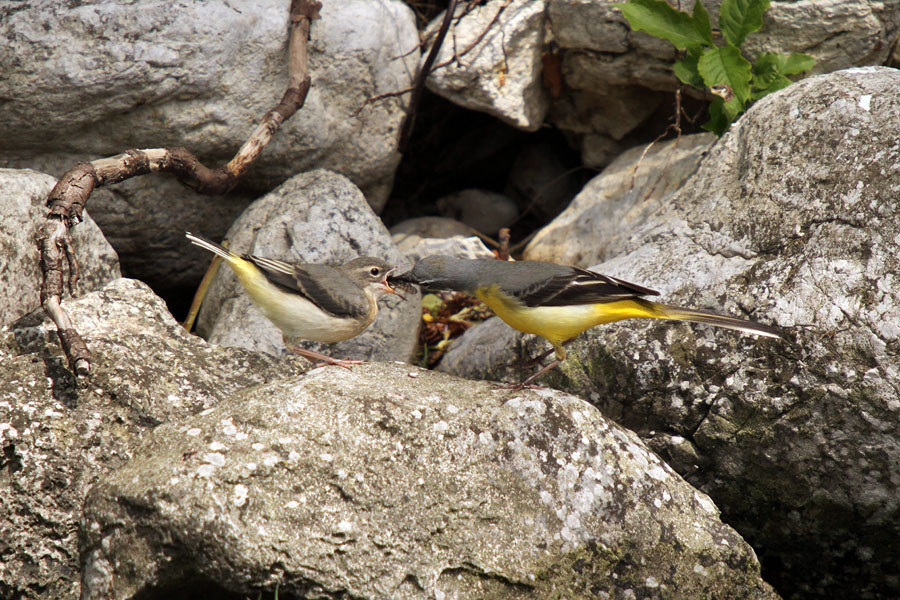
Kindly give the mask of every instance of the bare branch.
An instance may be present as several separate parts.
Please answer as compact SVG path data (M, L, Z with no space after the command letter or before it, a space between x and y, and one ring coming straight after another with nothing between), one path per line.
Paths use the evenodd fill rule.
M46 202L49 209L47 219L37 235L42 270L41 305L56 325L60 342L72 369L78 375L86 375L90 369L90 353L61 304L63 292L63 256L67 261L70 293L75 296L79 269L69 236L69 228L80 222L88 199L95 188L120 182L135 176L156 172L172 173L185 185L202 194L221 195L230 191L259 155L283 123L304 104L311 84L308 68L307 44L312 20L317 19L321 5L317 0L292 0L290 11L289 57L289 83L281 101L264 116L260 124L228 164L216 169L207 168L187 148L131 149L120 155L77 164L64 174L51 191Z

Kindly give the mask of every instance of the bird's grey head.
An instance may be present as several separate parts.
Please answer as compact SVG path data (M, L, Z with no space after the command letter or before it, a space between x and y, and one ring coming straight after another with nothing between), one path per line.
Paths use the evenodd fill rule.
M387 281L389 276L396 270L396 266L392 266L385 261L377 258L364 256L352 260L341 266L340 270L364 289L368 287L377 296L387 293L396 294Z
M476 287L477 275L481 261L435 255L422 258L415 265L411 271L396 277L396 279L420 285L423 289L434 290L454 290L472 293Z

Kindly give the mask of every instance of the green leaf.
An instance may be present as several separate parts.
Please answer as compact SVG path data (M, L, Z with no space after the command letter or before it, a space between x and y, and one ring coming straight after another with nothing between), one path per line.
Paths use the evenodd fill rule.
M726 46L708 49L704 51L698 62L698 70L707 87L719 85L727 85L734 92L736 99L740 101L741 109L750 97L750 83L752 75L750 63L741 55L739 50L732 46Z
M745 106L737 97L729 101L723 101L722 110L729 123L735 121L740 114L744 112Z
M751 100L754 101L759 99L769 94L784 88L793 83L790 79L783 75L779 75L767 83L767 87L760 87L754 86L754 90L751 94Z
M787 75L801 73L811 69L815 64L815 59L808 55L801 53L792 53L781 67L781 73Z
M769 7L769 0L723 0L720 9L719 24L723 34L728 43L736 47L741 46L748 34L759 30L762 26L762 15Z
M752 86L755 89L767 89L778 77L782 76L782 72L783 66L787 58L785 55L776 53L761 53L753 64L752 69L753 73Z
M675 62L673 68L675 75L685 84L701 89L705 88L705 83L698 70L699 54L688 53L684 58Z
M708 13L705 7L700 0L695 0L693 11L693 18L697 31L703 38L707 46L714 46L712 35L712 29Z
M709 113L710 119L700 127L716 134L717 136L721 136L726 131L732 121L726 117L724 113L724 102L721 98L717 98L709 105Z
M753 78L751 84L752 90L751 99L757 99L785 87L791 83L785 74L793 74L807 70L813 66L814 62L812 58L802 54L792 54L790 57L779 53L761 53L753 65Z
M679 50L697 47L705 43L705 38L698 29L693 17L683 12L678 11L662 0L631 0L626 3L613 5L621 9L633 30L643 31L671 42Z

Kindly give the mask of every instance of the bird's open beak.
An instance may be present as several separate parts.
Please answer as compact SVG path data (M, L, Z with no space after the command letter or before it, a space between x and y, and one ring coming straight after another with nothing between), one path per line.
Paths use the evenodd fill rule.
M406 298L392 287L391 286L388 280L390 279L392 274L399 268L395 266L386 273L385 279L381 282L385 289L387 293L396 295L400 297L401 299L406 300Z

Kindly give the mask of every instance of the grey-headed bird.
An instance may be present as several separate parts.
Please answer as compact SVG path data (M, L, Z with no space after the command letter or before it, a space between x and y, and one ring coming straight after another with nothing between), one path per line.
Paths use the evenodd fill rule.
M378 312L378 299L385 294L398 294L386 280L396 269L381 259L370 257L359 257L337 267L308 263L292 263L246 254L238 254L206 238L188 232L186 236L192 243L223 258L235 273L240 283L258 308L282 333L285 344L289 350L310 359L346 367L363 362L330 357L324 354L296 347L292 340L303 339L329 343L341 341L357 336L375 320Z
M783 332L775 327L751 321L688 308L675 307L646 300L642 296L660 295L656 291L619 279L581 268L536 261L509 262L490 259L465 259L442 256L427 256L418 261L410 271L391 279L417 284L426 289L462 291L479 298L510 326L520 331L540 336L550 342L557 358L520 384L524 387L566 359L564 345L586 330L599 325L632 318L667 319L707 324L774 338L784 338Z

